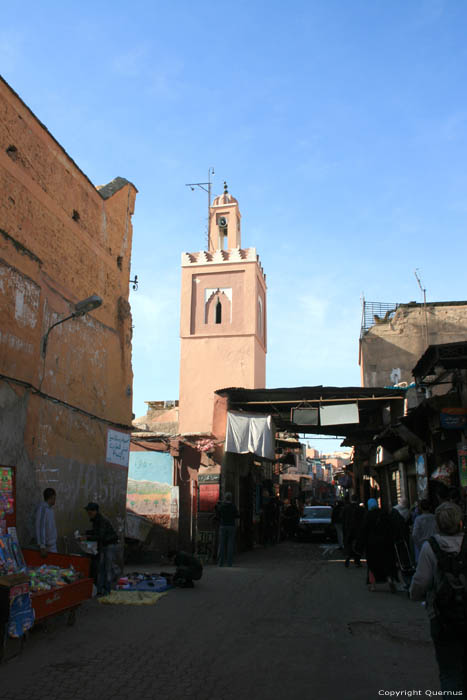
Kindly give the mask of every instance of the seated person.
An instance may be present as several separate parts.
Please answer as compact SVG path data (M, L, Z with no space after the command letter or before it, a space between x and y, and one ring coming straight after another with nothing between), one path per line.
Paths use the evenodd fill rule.
M176 571L171 578L171 581L174 586L187 587L194 587L193 581L201 579L203 571L203 567L201 561L195 556L182 551L170 550L167 555L169 560L173 561L176 567Z

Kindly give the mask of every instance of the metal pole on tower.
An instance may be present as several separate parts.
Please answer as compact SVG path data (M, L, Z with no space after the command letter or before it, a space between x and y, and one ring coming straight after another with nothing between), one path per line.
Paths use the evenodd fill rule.
M426 344L427 348L429 344L428 335L428 318L426 300L426 288L423 287L420 277L418 273L418 267L414 273L421 291L422 291L423 295L424 302L425 328Z
M215 173L214 167L209 167L208 172L208 182L188 183L187 182L186 186L191 188L192 192L197 187L207 192L208 196L208 209L207 232L207 250L209 247L209 228L210 218L211 196L211 190L212 186L211 175L214 175Z

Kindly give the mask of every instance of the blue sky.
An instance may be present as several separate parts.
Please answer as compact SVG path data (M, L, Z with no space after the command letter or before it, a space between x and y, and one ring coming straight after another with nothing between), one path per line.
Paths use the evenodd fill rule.
M462 0L290 0L240 0L232 4L188 0L74 3L26 1L3 7L0 34L0 66L3 75L96 185L122 175L135 183L139 191L135 212L132 273L141 279L140 289L131 295L134 324L134 410L137 417L145 412L145 401L178 397L180 253L204 248L206 209L205 193L190 191L184 183L206 180L208 166L215 166L214 193L219 193L226 178L243 214L242 243L257 247L268 281L268 386L359 385L358 346L362 292L369 301L421 301L413 269L419 268L430 301L466 299L467 149L467 4Z

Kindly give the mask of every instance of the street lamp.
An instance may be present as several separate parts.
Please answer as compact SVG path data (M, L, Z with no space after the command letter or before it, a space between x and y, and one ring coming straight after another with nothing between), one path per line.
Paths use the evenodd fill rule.
M75 311L70 315L52 325L43 337L41 343L41 355L45 358L47 347L48 337L52 329L68 320L82 316L91 311L101 306L103 302L99 296L95 294L75 304Z

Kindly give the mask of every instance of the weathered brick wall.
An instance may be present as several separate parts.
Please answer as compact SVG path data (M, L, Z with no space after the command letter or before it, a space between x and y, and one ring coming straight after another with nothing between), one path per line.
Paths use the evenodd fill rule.
M19 530L27 539L30 527L25 524L42 489L49 484L57 488L57 521L64 536L83 524L82 506L94 495L119 525L124 515L126 476L120 468L106 464L106 435L110 423L130 426L132 413L131 316L128 300L132 234L132 217L137 189L124 179L118 179L100 193L9 86L0 79L0 315L0 373L17 381L6 383L0 393L0 462L18 467ZM72 313L75 303L95 293L104 300L102 306L84 317L70 320L51 331L45 358L41 355L41 339L51 325ZM93 415L87 417L35 393L35 389ZM23 418L12 428L7 418L12 412Z
M446 343L467 340L467 303L427 303L426 313L423 305L404 305L398 308L392 319L374 324L361 340L360 361L362 376L362 385L371 387L392 385L394 376L399 376L399 381L413 382L412 370L428 345Z

